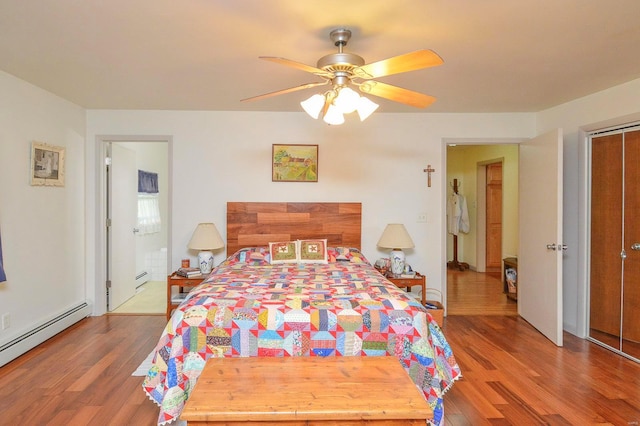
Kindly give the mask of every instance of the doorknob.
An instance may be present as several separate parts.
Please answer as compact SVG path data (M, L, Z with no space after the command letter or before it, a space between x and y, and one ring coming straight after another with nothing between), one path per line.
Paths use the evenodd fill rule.
M566 251L568 247L564 244L558 244L552 243L554 244L547 244L546 247L549 250L556 251ZM640 250L640 244L639 242L637 250Z
M135 234L139 232L140 232L139 228L133 228L133 233Z
M636 251L640 250L640 243L635 243L631 245L631 250L635 250Z

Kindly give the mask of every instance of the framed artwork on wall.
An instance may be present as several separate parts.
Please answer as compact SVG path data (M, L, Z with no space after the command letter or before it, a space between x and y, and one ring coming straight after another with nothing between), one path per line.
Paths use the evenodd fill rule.
M34 141L31 146L31 167L30 184L34 186L64 186L65 182L65 148Z
M284 144L272 144L272 182L318 182L318 145Z

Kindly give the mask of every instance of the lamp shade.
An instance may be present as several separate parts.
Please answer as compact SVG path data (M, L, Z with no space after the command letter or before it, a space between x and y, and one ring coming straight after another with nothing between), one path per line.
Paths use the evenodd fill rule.
M363 121L371 115L380 106L374 102L363 96L359 100L357 108L357 111L361 121Z
M379 247L392 249L390 253L391 271L395 276L402 274L405 268L405 255L402 251L402 249L415 247L414 243L405 228L403 224L388 224L385 229L377 244Z
M198 257L198 262L200 269L202 275L207 275L212 271L213 265L213 253L210 251L224 247L224 243L214 223L199 223L188 245L188 249L199 250Z
M377 247L397 249L414 248L415 245L403 224L388 224L382 234L377 244Z
M300 103L303 108L312 118L317 119L324 106L325 102L325 96L318 94L316 94L305 100Z
M345 120L342 112L341 112L337 106L336 108L333 104L329 106L328 110L323 119L327 124L334 125L338 125L343 124Z
M352 113L359 106L360 95L352 89L348 87L344 87L340 89L340 90L338 95L334 101L334 105L344 114Z
M199 223L188 244L188 249L199 250L215 250L224 247L224 241L221 237L214 223Z

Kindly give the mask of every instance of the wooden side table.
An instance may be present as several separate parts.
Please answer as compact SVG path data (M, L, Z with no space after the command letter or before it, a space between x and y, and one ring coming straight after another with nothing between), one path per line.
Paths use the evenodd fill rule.
M396 278L390 274L387 275L386 278L399 288L405 288L408 292L412 286L421 286L421 301L423 306L426 306L426 277L420 273L416 272L415 277L411 278Z
M188 278L177 275L175 272L167 277L167 305L166 316L168 321L171 316L172 311L179 306L179 305L186 297L188 293L183 291L186 288L192 288L200 284L204 280L204 276L200 276ZM178 293L175 295L172 294L172 287L178 287Z
M209 358L180 416L189 426L220 425L277 425L288 426L319 425L334 426L338 425L361 426L425 426L427 419L433 418L433 413L420 390L415 385L396 357L392 356L331 357L283 357Z

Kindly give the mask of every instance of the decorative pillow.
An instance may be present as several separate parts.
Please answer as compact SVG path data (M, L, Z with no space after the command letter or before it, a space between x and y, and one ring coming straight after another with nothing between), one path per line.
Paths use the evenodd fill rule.
M271 264L290 263L298 263L298 241L287 241L285 242L269 242L269 251L271 262Z
M334 248L328 248L328 258L329 262L340 262L363 263L369 263L365 256L356 248L342 247L338 247Z
M321 263L325 264L328 263L327 244L327 239L315 239L313 240L298 240L299 244L299 259L300 263Z
M255 266L259 266L266 265L270 264L270 260L269 249L266 247L247 247L249 248L244 248L238 251L235 257L237 262L249 264Z

